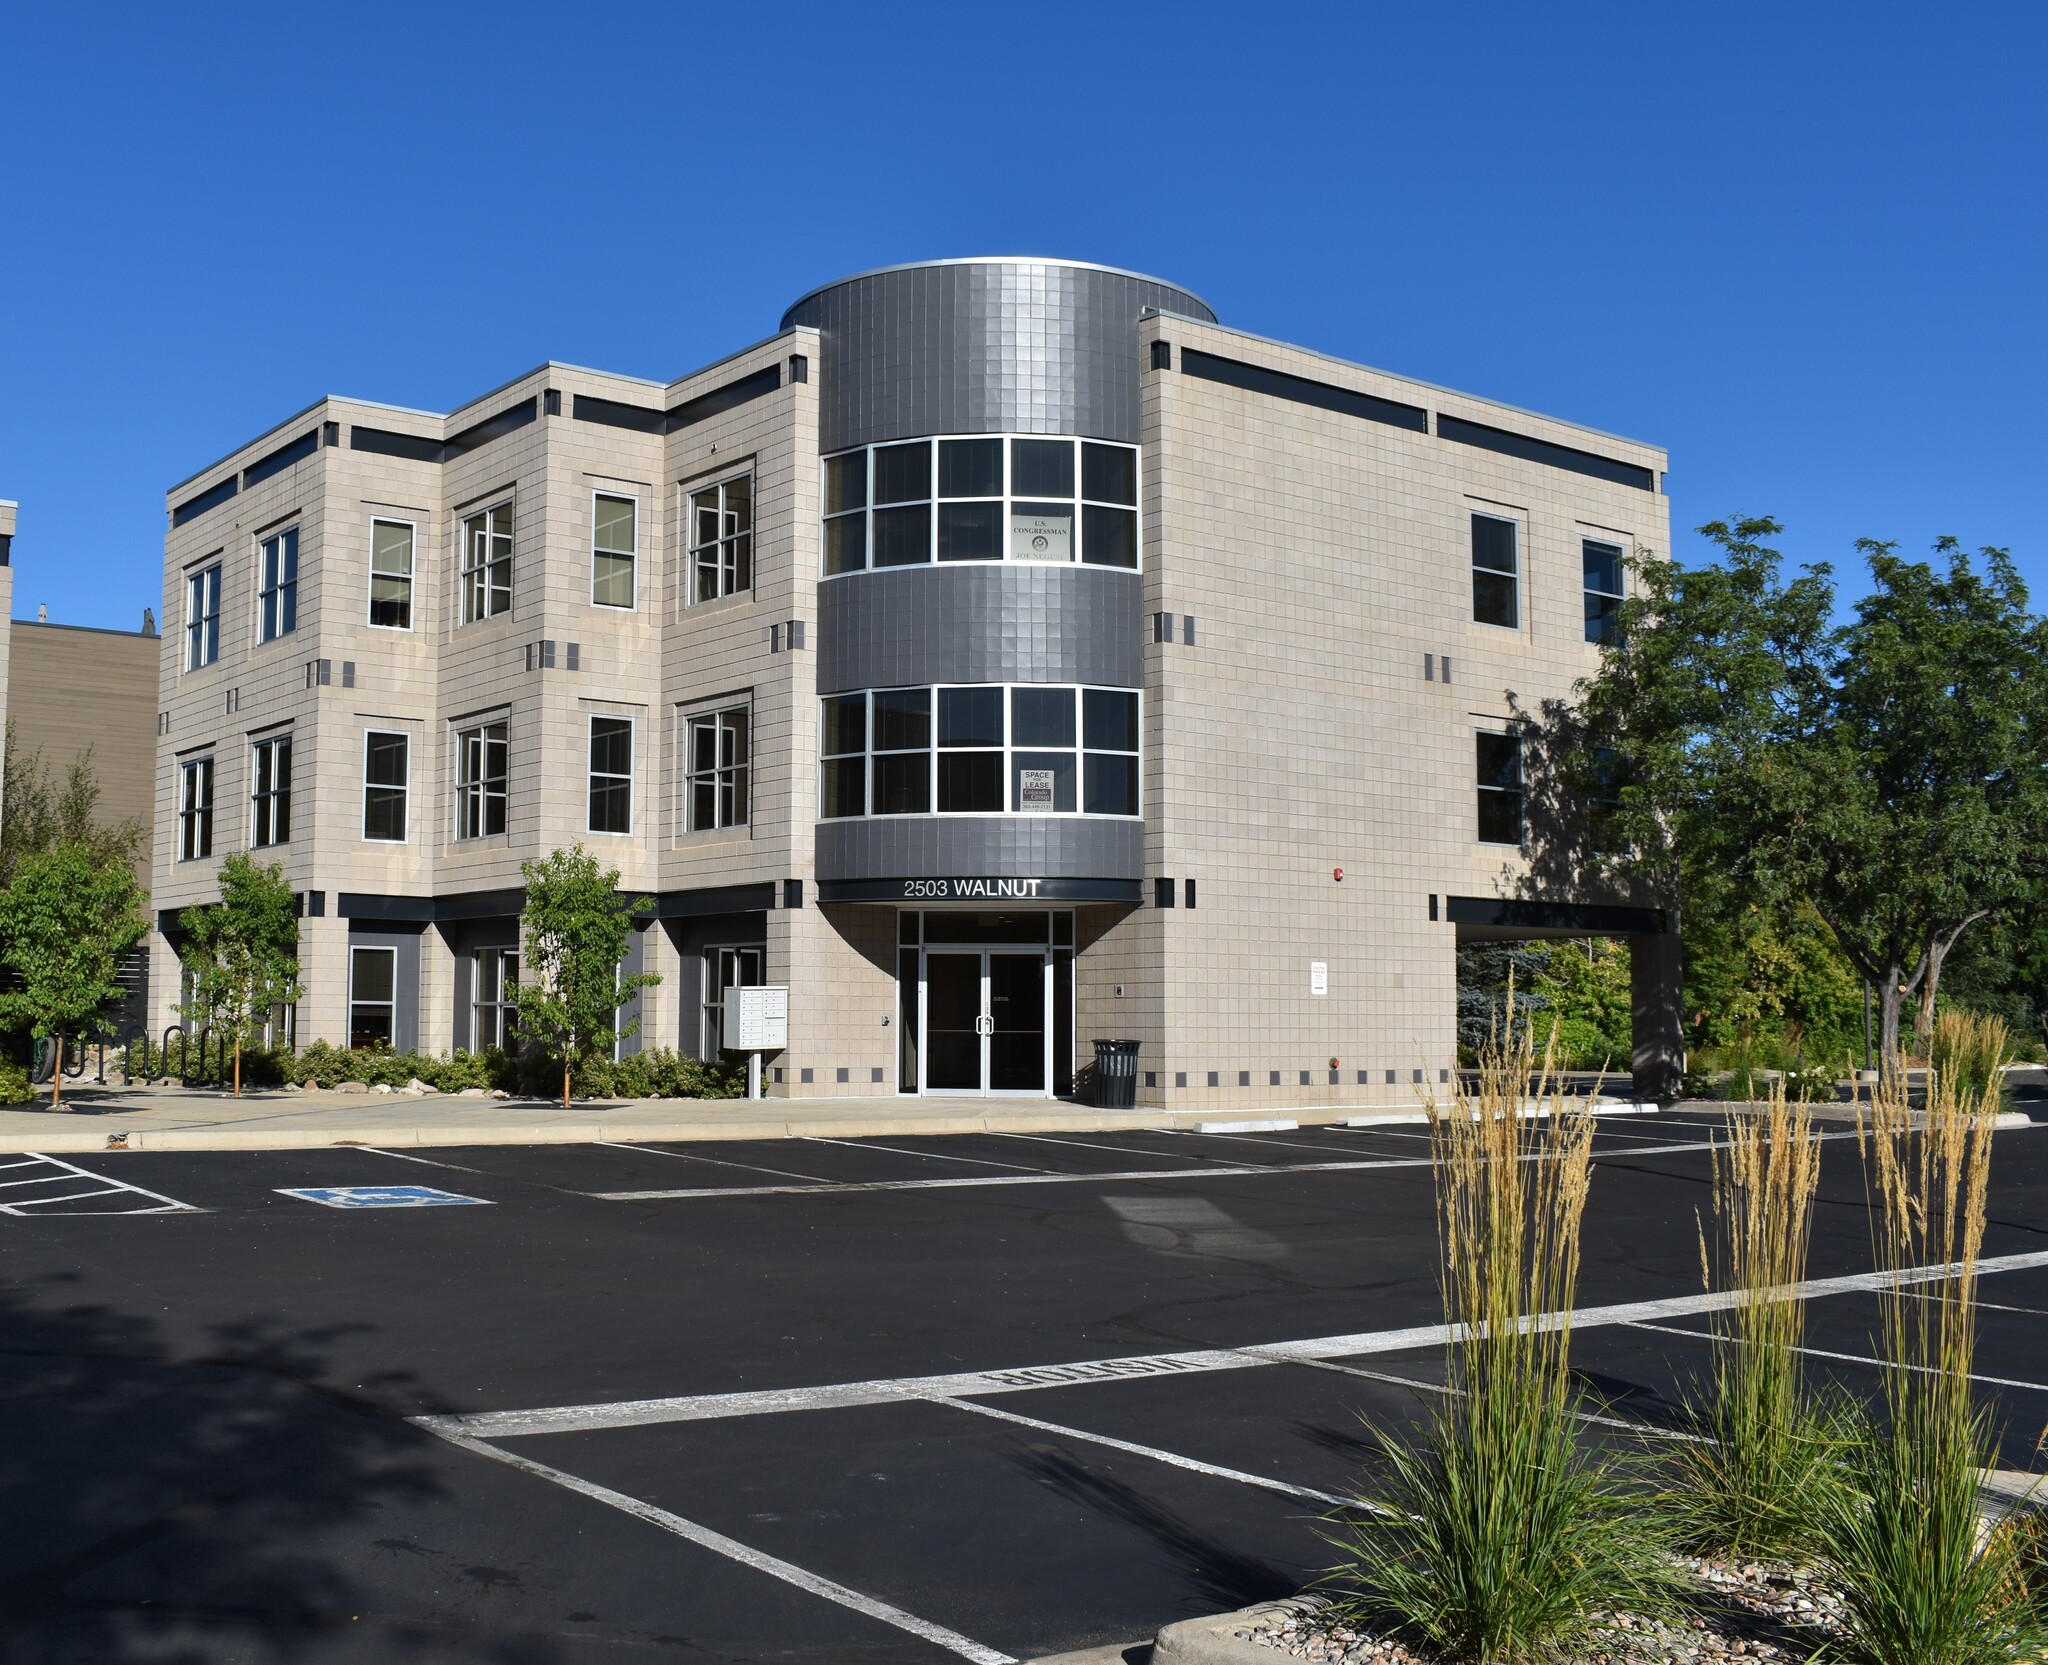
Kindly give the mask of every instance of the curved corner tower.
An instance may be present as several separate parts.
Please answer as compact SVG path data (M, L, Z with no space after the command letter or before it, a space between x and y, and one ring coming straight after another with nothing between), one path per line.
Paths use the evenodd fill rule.
M803 296L782 321L820 331L820 446L826 460L826 575L818 590L818 693L848 697L826 752L860 742L871 754L872 797L830 804L817 829L816 870L822 901L901 901L908 881L987 877L1036 881L1043 899L1134 900L1144 869L1135 736L1112 733L1123 712L1112 693L1142 688L1139 319L1148 309L1216 321L1200 298L1166 282L1100 266L1035 259L988 258L905 265L846 278ZM940 750L929 796L892 789L888 751L894 742Z

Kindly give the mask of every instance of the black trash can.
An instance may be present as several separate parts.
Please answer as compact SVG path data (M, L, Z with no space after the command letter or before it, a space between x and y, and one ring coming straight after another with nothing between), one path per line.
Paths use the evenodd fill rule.
M1137 1056L1141 1042L1127 1039L1095 1039L1094 1044L1096 1053L1094 1102L1096 1107L1108 1109L1130 1109L1135 1107L1137 1078Z

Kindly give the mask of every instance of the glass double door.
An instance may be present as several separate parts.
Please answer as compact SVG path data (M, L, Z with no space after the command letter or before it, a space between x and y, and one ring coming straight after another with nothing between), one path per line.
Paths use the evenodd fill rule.
M1047 954L1042 950L928 948L923 955L925 1092L1044 1094L1048 1091L1050 983Z

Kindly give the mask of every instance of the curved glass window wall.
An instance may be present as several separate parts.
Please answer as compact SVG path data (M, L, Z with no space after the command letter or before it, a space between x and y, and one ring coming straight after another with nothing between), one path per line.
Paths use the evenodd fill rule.
M848 451L825 460L824 575L937 562L1008 560L1134 568L1138 565L1138 450L1121 444L1041 436L974 436L915 440Z
M1139 815L1139 694L1134 690L1035 685L980 685L885 689L830 696L822 701L821 815L826 818L933 814L1085 815L1131 817Z

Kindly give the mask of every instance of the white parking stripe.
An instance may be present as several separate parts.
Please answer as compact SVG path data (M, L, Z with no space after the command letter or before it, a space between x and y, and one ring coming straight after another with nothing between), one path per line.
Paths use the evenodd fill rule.
M11 1167L29 1166L31 1162L43 1164L54 1171L39 1179L7 1182L11 1185L56 1183L73 1180L91 1181L95 1189L0 1203L0 1213L21 1217L26 1209L60 1203L83 1201L99 1197L142 1197L156 1205L71 1211L75 1215L134 1215L179 1212L205 1212L192 1205L41 1153L26 1152L30 1162L7 1165Z
M1193 1152L1152 1152L1141 1147L1113 1146L1067 1138L993 1130L990 1136L1051 1143L1109 1152L1123 1156L1156 1156L1163 1161L1213 1162L1220 1159Z
M409 1162L473 1174L481 1173L481 1170L447 1162L424 1158L383 1148L357 1144L348 1144L340 1148L359 1150L369 1154L375 1154Z
M1067 1439L1094 1444L1216 1478L1220 1478L1301 1499L1347 1508L1359 1508L1358 1500L1200 1461L1180 1454L1026 1416L973 1402L944 1396L932 1396L933 1403L1018 1425Z
M1916 1373L1940 1374L1935 1367L1900 1363L1876 1357L1850 1354L1796 1345L1792 1350L1805 1355L1841 1362L1852 1362L1880 1370L1901 1369ZM1728 1338L1716 1332L1699 1332L1659 1324L1636 1322L1627 1327L1683 1337L1715 1344L1725 1344ZM2016 1388L2048 1394L2047 1384L1972 1373L1969 1380L1988 1385Z
M812 1185L829 1185L835 1182L815 1176L756 1165L711 1158L692 1152L665 1149L620 1142L599 1140L592 1143L600 1146L624 1150L752 1172L764 1173L811 1182Z
M1017 1665L1013 1657L951 1630L742 1543L712 1529L615 1490L447 1429L435 1428L441 1437L464 1449L589 1497L749 1568L930 1642L978 1665Z
M805 1137L805 1142L809 1142L925 1159L947 1161L997 1168L1010 1169L1029 1174L1042 1174L1048 1171L1023 1165L976 1158L910 1150L863 1141L859 1142L814 1135Z
M1433 1167L1433 1156L1417 1156L1290 1164L1218 1166L1200 1170L1051 1173L834 1183L817 1186L761 1186L588 1192L583 1195L609 1201L643 1201L814 1194L899 1191L938 1188L969 1188L1046 1184L1070 1184L1169 1179L1174 1180ZM1668 1143L1595 1154L1596 1166L1601 1154L1613 1157L1712 1150L1716 1140ZM1816 1142L1856 1138L1854 1131L1813 1134ZM1527 1154L1525 1160L1546 1160L1541 1152Z
M1208 1349L927 1376L506 1411L418 1417L413 1420L436 1431L500 1438L869 1405L939 1397L976 1398L1020 1391L1359 1356L1440 1347L1461 1331L1440 1323L1390 1330ZM1543 1330L1568 1325L1575 1331L1723 1311L1745 1297L1728 1291L1703 1293L1539 1315L1532 1323ZM1930 1266L1893 1273L1860 1273L1811 1280L1781 1293L1808 1298L1932 1282L1949 1275L1948 1267ZM2048 1266L2048 1250L1982 1259L1978 1270L1987 1274Z

